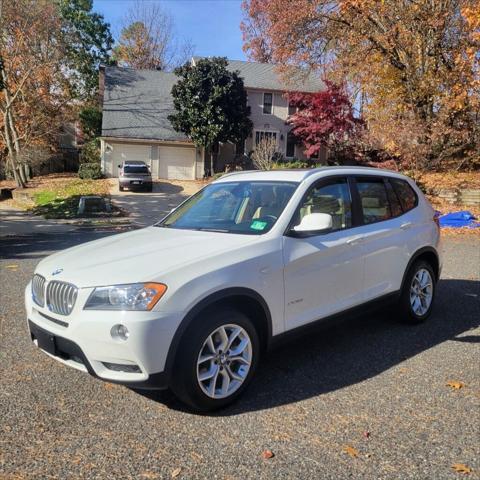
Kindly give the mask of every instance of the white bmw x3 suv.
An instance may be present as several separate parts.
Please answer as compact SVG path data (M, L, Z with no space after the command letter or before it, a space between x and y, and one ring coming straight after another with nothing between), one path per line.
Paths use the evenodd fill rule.
M180 399L198 411L212 410L230 404L244 391L253 376L261 354L290 332L369 306L392 300L406 322L423 322L430 314L442 264L439 249L440 235L435 213L413 181L394 172L358 167L331 167L309 170L239 172L223 176L193 195L158 223L150 227L97 240L56 253L41 261L24 293L31 341L53 358L107 381L120 383L136 388L171 388Z

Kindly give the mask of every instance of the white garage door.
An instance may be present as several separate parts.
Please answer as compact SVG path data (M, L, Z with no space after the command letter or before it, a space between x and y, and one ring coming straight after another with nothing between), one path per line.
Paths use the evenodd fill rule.
M118 165L121 165L125 161L142 161L151 166L151 146L145 145L113 144L113 161L112 176L117 177L118 175Z
M195 148L185 147L173 147L159 146L159 177L169 179L190 180L195 179Z

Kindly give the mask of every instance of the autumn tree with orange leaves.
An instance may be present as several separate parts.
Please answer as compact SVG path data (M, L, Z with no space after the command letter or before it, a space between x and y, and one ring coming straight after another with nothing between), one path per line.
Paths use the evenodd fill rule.
M242 24L245 51L254 59L272 61L286 71L291 64L319 70L327 77L337 82L348 82L351 92L360 94L355 100L368 127L370 142L381 147L405 164L420 168L475 168L480 166L480 54L480 0L246 0L243 4L245 19Z
M0 133L0 150L8 163L8 168L13 174L18 186L25 186L28 179L28 165L35 161L42 147L52 149L58 142L58 137L62 124L69 120L80 102L87 100L94 92L96 80L96 65L105 55L111 42L111 36L101 17L90 13L92 0L0 0Z

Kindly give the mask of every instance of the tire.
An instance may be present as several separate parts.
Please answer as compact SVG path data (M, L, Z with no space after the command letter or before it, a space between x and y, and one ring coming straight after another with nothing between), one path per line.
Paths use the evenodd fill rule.
M404 284L399 301L399 312L400 318L404 323L417 324L426 321L432 312L436 288L436 278L432 267L427 261L419 260L413 264L406 275Z
M244 392L254 375L260 354L260 343L257 331L251 320L244 314L232 308L222 307L217 309L210 309L194 319L191 325L184 334L179 346L176 360L173 371L173 377L171 388L176 396L195 411L206 412L222 408L232 403ZM230 356L222 351L221 332L222 326L227 337L223 336L223 345L227 345L227 339L231 341L233 347L227 351L234 353ZM213 343L215 354L212 350L209 338ZM213 358L199 363L201 357L206 359ZM246 365L249 359L251 364ZM235 356L235 351L240 352ZM201 381L201 376L206 378Z
M124 191L124 187L120 186L119 187L119 191L122 192Z

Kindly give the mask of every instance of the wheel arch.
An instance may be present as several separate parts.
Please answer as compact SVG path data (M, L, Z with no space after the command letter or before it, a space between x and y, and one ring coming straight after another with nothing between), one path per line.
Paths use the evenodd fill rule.
M429 263L432 267L434 271L435 277L435 281L438 281L440 276L440 261L439 256L437 252L433 247L428 246L419 249L413 254L408 263L403 276L401 287L401 291L403 291L404 286L406 278L410 269L414 263L420 260L424 260Z
M258 329L262 350L266 350L269 346L272 335L272 320L270 310L264 298L254 290L243 287L234 287L215 292L200 301L193 307L188 312L183 318L172 339L167 356L165 368L168 378L172 377L171 376L178 350L183 336L189 327L198 315L210 309L225 306L234 307L249 317Z

